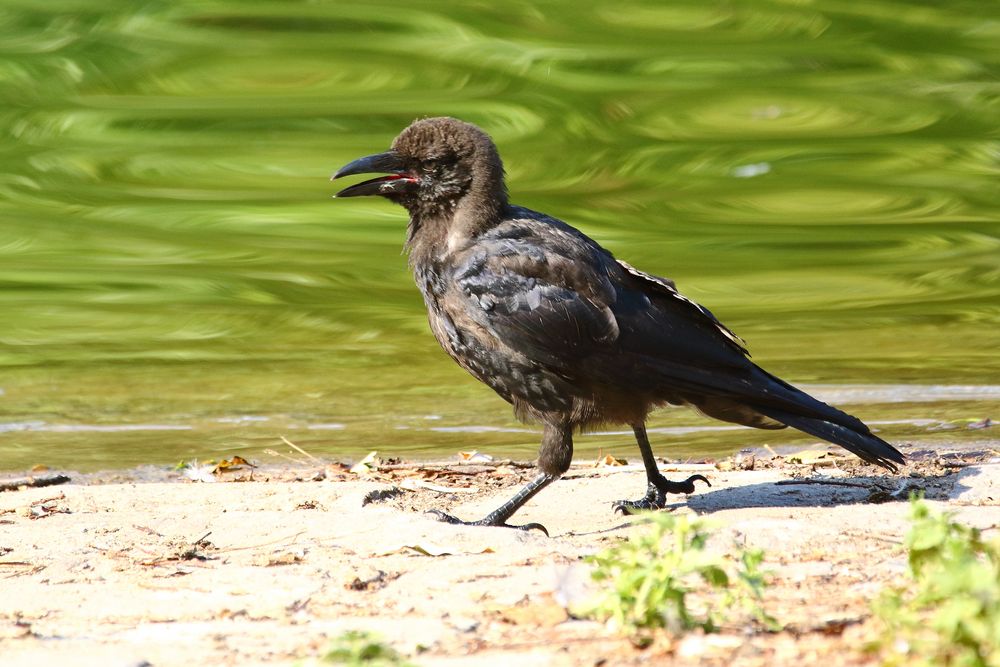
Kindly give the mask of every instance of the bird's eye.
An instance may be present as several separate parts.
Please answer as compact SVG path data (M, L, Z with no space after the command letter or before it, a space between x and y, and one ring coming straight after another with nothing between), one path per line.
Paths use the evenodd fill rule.
M425 173L429 174L435 172L437 168L437 163L433 160L425 160L420 163L420 169Z

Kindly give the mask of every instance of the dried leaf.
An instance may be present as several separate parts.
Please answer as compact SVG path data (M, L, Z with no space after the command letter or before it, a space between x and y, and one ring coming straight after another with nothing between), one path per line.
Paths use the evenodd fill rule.
M47 502L42 504L34 504L26 509L26 516L32 520L36 519L45 518L54 514L58 514L63 513L68 514L72 512L66 507L59 505L54 502Z
M820 466L830 466L835 465L838 460L846 459L847 457L838 453L822 450L811 450L807 449L785 456L786 462Z
M254 565L266 567L295 564L303 561L305 556L305 549L298 549L276 552L269 554L261 554L254 558L253 563Z
M568 614L565 608L554 601L550 600L546 602L510 607L500 610L501 620L514 625L523 625L533 627L552 627L567 620Z
M458 460L470 462L491 462L495 459L493 456L474 450L472 451L458 451Z
M478 493L479 489L476 487L453 487L436 484L423 480L411 478L405 478L399 485L400 488L409 490L422 489L426 489L442 493L458 493L471 494Z
M628 465L628 461L625 459L617 458L609 454L598 459L593 467L615 467Z
M251 468L256 468L256 466L240 456L236 455L229 459L225 459L219 462L212 471L213 473L217 473L230 470L238 469L243 466L247 466Z
M335 462L326 465L323 471L325 479L330 480L336 478L343 477L346 473L350 472L350 467L343 463Z
M401 553L413 553L421 555L434 557L461 554L475 554L494 553L494 549L490 547L485 547L477 551L470 551L457 547L432 543L425 543L421 544L405 544L394 547L380 553L377 555L386 556Z
M377 457L377 451L372 451L360 461L350 468L349 472L360 475L369 473L378 468L379 461Z

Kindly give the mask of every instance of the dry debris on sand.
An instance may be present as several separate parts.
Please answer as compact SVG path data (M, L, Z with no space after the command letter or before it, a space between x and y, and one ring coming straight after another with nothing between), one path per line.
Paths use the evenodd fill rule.
M846 457L818 450L795 457L745 454L718 464L664 464L664 473L675 478L696 471L709 477L713 487L676 501L670 510L710 516L719 527L711 547L725 551L734 541L766 549L765 567L774 573L763 604L786 628L776 634L731 627L716 635L662 636L642 650L597 622L570 618L562 605L591 586L583 557L628 536L636 519L610 513L612 501L638 495L646 487L641 466L578 465L515 516L515 521L544 523L551 534L447 525L422 513L436 507L469 519L481 517L533 473L527 466L500 463L420 464L370 462L361 468L332 464L295 469L230 467L213 472L221 484L192 483L178 474L161 474L176 481L137 481L138 472L75 477L73 484L0 492L0 650L4 665L240 665L287 664L322 653L330 640L350 630L373 631L415 664L452 665L546 665L674 665L875 664L859 648L874 631L867 604L887 584L901 583L906 564L900 545L907 528L908 492L922 489L934 505L947 506L962 521L982 527L996 525L1000 500L1000 467L996 452L907 452L912 463L898 475L883 475Z

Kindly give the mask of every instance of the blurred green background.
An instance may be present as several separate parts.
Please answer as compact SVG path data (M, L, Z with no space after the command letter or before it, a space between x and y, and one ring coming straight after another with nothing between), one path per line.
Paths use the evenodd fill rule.
M671 277L748 341L758 364L874 422L889 439L935 443L985 437L961 422L993 415L1000 399L1000 48L1000 5L995 0L922 2L769 0L638 2L432 2L0 0L0 470L40 463L90 469L240 454L258 457L283 434L318 456L349 458L376 448L384 456L450 456L460 448L531 458L538 440L534 427L516 424L506 404L455 366L434 343L401 252L406 212L382 200L331 200L330 172L355 157L380 151L415 117L451 114L485 127L502 149L514 202L564 218L637 267ZM733 429L672 408L654 418L656 451L671 457L719 455L747 445L810 442L800 434ZM578 453L632 454L630 436L602 433L578 438Z

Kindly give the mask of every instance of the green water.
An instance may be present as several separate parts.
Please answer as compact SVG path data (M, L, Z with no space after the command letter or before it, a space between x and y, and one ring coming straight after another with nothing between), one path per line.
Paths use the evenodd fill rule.
M471 379L436 348L401 253L405 213L382 200L331 200L330 172L355 157L383 150L398 131L419 115L454 115L486 127L502 149L515 202L565 218L641 269L667 275L749 341L755 360L788 380L813 387L878 426L892 440L936 443L993 437L992 431L939 430L936 421L998 417L1000 400L1000 5L994 0L959 2L732 1L487 3L270 1L0 0L0 470L39 464L93 469L242 453L261 460L282 434L319 456L349 458L376 448L385 456L449 456L459 448L532 457L538 434L514 422L505 403ZM685 410L665 410L655 417L657 451L674 456L717 455L748 445L809 442L796 434L721 429ZM598 434L579 438L579 451L633 453L628 435Z

